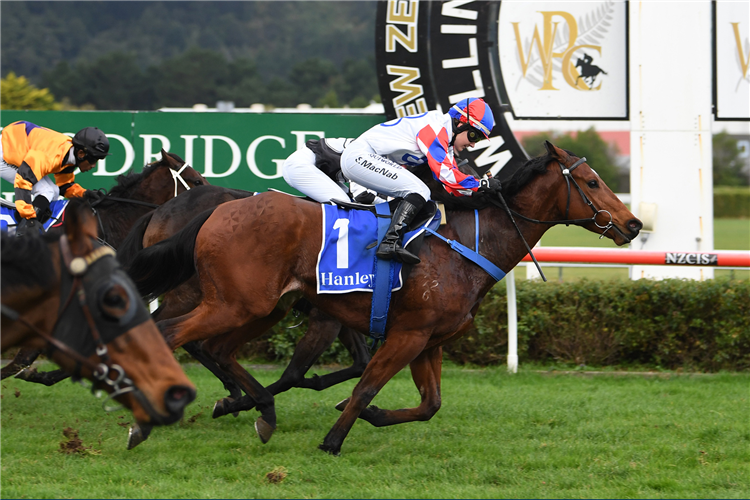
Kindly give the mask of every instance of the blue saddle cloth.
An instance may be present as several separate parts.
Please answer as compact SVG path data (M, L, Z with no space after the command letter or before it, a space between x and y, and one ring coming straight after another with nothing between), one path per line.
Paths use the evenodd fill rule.
M0 230L6 232L11 235L15 234L15 226L20 222L16 218L18 214L14 207L7 205L4 202L0 207ZM43 225L45 232L54 225L58 224L63 218L64 211L68 204L69 200L65 199L60 199L50 203L50 208L52 212L52 217Z
M317 260L317 293L326 294L347 293L357 291L373 292L374 273L377 247L377 224L375 215L371 211L343 209L337 206L322 204L323 222L322 247ZM435 230L439 226L441 215L438 209L432 220L415 230L406 233L403 240L404 246L424 232L426 227ZM392 291L398 290L403 286L401 277L402 263L395 262L395 276Z

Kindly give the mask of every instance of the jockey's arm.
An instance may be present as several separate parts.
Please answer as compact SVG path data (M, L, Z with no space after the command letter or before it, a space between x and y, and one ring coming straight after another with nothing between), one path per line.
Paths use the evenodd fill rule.
M82 197L86 190L81 186L75 182L75 176L74 172L76 167L72 165L55 174L55 183L60 189L60 193L67 198L73 198Z
M458 169L453 155L449 153L449 142L447 130L442 126L437 132L432 125L427 125L417 134L417 143L420 149L425 155L433 176L443 184L446 191L455 196L471 196L479 187L479 182L475 177L465 174Z
M15 202L16 209L22 217L27 219L36 217L36 213L31 203L31 191L36 183L51 171L51 161L46 154L40 151L33 150L29 150L18 169L14 180Z

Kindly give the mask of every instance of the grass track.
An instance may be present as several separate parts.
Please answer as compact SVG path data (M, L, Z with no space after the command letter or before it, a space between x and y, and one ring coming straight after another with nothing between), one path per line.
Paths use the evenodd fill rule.
M189 365L186 370L199 389L198 400L189 407L181 424L155 430L148 441L131 451L125 451L127 413L104 414L95 398L79 386L66 382L50 388L9 379L3 382L1 420L2 498L310 498L575 498L750 498L749 374L630 376L555 375L524 368L516 375L508 375L503 368L470 370L449 366L443 370L443 407L431 421L377 429L359 420L346 440L340 457L332 457L315 449L339 414L332 406L350 394L354 381L320 392L294 390L276 397L279 427L269 444L261 445L252 428L257 411L211 420L212 403L225 392L204 368ZM402 372L375 398L375 405L392 408L417 405L418 395L407 370ZM97 451L81 456L58 453L64 426L78 429L84 445ZM265 385L278 378L281 369L252 371ZM279 484L270 484L264 476L282 466L288 476Z

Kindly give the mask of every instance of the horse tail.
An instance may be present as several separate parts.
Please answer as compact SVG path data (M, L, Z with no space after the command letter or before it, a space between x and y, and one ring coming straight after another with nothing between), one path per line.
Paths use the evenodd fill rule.
M216 208L212 207L195 217L181 230L172 236L138 252L131 262L128 273L143 297L150 301L175 288L189 279L196 273L194 256L196 239L200 229Z
M134 224L126 237L117 250L117 258L123 268L127 269L131 264L137 253L143 249L143 238L148 225L154 214L153 210L138 219Z

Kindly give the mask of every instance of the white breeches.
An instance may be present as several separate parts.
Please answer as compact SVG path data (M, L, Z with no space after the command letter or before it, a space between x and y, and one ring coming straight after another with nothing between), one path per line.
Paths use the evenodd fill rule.
M328 203L332 199L344 201L350 201L345 187L334 181L315 166L315 155L308 147L303 147L290 155L282 165L282 176L290 186L321 203Z
M379 193L394 197L404 197L411 193L416 193L423 197L425 201L430 199L430 190L420 179L403 167L375 153L366 142L356 140L344 150L341 160L342 171L347 178Z

